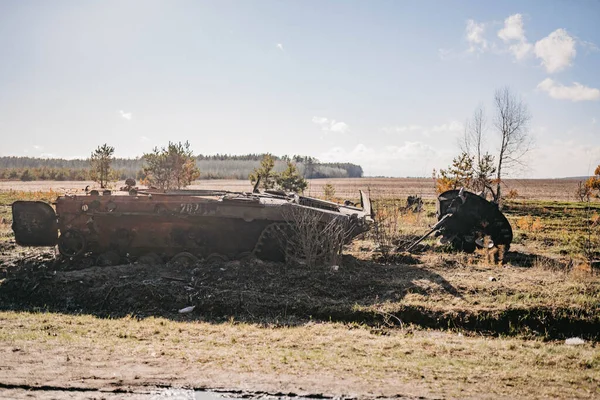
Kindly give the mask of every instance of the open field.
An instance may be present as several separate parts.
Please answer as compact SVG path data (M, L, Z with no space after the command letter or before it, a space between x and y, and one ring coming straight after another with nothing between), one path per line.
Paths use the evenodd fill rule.
M359 190L371 190L373 197L401 198L405 199L408 195L419 195L425 198L435 198L434 184L431 178L343 178L338 179L311 179L305 194L318 197L323 195L323 187L327 184L333 185L338 198L356 198ZM519 199L529 199L567 201L575 201L575 191L577 187L578 180L574 179L507 179L503 188L506 194L509 190L517 190ZM0 191L12 190L23 191L52 191L73 193L82 192L87 185L91 187L98 186L92 181L33 181L29 182L13 181L0 181ZM252 186L248 180L203 180L194 182L189 189L212 189L238 191L252 191ZM123 186L124 182L116 182L113 187Z
M311 269L250 259L240 261L201 263L192 269L134 263L100 268L92 256L74 263L54 259L54 250L19 248L12 242L10 203L17 198L50 201L57 192L41 192L37 181L10 188L24 191L0 191L0 218L5 218L0 239L0 396L23 395L19 389L47 395L44 384L81 397L106 397L114 390L145 394L159 386L248 390L251 392L321 394L327 396L416 398L596 398L600 396L600 277L585 254L600 258L600 203L567 202L566 190L576 183L562 180L536 181L538 185L517 190L522 197L506 202L505 212L514 230L514 241L502 264L489 261L487 253L459 254L429 238L413 254L400 253L383 260L375 236L367 234L346 248L344 258L337 268L326 266ZM320 193L323 183L334 183L337 198L355 198L358 188L370 186L377 207L402 207L407 194L425 193L429 180L382 180L311 181L311 194ZM422 213L399 213L397 239L410 242L434 223L434 201L429 197ZM245 181L200 181L199 188L250 189ZM566 346L565 339L575 336L585 339L584 345ZM81 189L81 182L53 189ZM176 310L192 305L196 308L187 315ZM87 392L67 392L70 387Z

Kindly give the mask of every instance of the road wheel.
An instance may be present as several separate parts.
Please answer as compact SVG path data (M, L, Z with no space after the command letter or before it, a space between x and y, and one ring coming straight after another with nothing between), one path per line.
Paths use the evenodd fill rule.
M289 231L288 223L273 223L263 229L253 251L253 254L260 259L270 261L284 262L286 258L286 254L287 241L285 236Z
M141 256L137 259L138 264L142 264L152 266L157 266L163 264L163 260L162 259L158 254L154 253L148 253Z
M175 267L179 267L188 268L194 266L199 261L196 256L188 252L180 252L174 256L169 262L169 266Z
M219 263L219 262L223 263L229 261L229 258L225 255L217 253L212 253L207 257L205 261L208 263Z
M83 234L78 231L73 229L69 229L62 233L58 241L58 247L60 254L66 257L76 257L83 254L85 250L86 244L86 240Z
M119 264L121 259L120 255L115 251L111 250L103 253L98 256L97 261L97 265L100 266L114 266Z

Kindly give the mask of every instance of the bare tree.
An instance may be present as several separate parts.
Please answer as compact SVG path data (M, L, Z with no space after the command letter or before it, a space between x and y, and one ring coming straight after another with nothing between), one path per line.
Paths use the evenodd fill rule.
M484 135L487 125L487 121L484 108L480 104L475 110L471 119L465 125L465 129L462 143L461 144L461 150L470 156L474 156L476 161L481 160L482 147L484 139Z
M492 183L492 178L496 171L494 164L494 157L486 150L484 153L485 133L487 126L487 120L483 106L479 105L476 109L471 120L467 121L463 137L460 146L463 153L471 160L472 175L471 184L471 188L477 192L481 192L482 196L486 197L488 190L495 200L495 194Z
M510 88L504 87L495 91L494 102L495 113L494 118L494 127L500 136L500 147L497 162L496 192L494 195L494 202L500 205L501 199L501 180L504 172L509 172L515 168L524 166L524 158L531 148L532 141L529 132L529 124L531 117L527 106L520 97L513 93Z

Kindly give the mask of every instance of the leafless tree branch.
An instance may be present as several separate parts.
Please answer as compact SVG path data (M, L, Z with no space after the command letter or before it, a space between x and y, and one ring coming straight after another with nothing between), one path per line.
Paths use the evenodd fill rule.
M495 91L494 102L495 114L493 124L500 137L500 145L497 168L496 190L494 201L499 204L501 200L501 181L504 173L509 173L519 166L526 166L525 155L531 150L533 142L529 130L529 124L531 120L531 115L526 104L515 94L508 87L504 87Z

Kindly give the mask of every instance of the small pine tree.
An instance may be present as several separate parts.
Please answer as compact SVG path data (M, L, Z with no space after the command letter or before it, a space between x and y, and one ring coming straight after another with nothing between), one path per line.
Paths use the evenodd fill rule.
M276 183L277 174L273 171L275 162L274 157L270 154L265 154L261 162L260 167L256 168L249 176L252 185L254 186L260 178L260 187L264 189L273 189Z
M290 161L287 161L287 167L284 171L280 173L275 175L275 180L278 186L283 190L287 192L301 193L308 187L308 183L299 173L297 169L295 164Z
M474 177L473 160L474 159L464 152L453 160L452 165L446 169L440 169L439 176L435 175L436 183L436 192L441 193L446 191L463 187L471 187Z
M32 176L29 169L25 169L22 173L20 177L20 180L23 181L30 181L34 180L34 176Z
M105 188L111 177L111 164L114 159L113 155L114 153L114 147L108 146L105 142L102 146L98 146L96 150L91 154L90 161L91 170L90 171L90 176L92 180L99 183L101 188Z
M324 195L325 199L330 201L333 200L333 199L335 195L335 188L331 183L327 183L324 187L323 189L324 191Z
M494 164L494 157L488 153L487 153L480 158L478 165L474 165L473 178L470 188L477 192L484 192L489 191L495 198L495 193L492 186L495 181L493 177L496 172L496 168Z
M145 181L148 185L155 186L162 190L179 189L183 188L189 185L200 176L200 172L196 164L194 156L189 144L186 140L185 144L180 142L176 143L169 142L167 147L159 148L155 147L151 153L145 153L142 158L145 163L143 170L145 175Z

